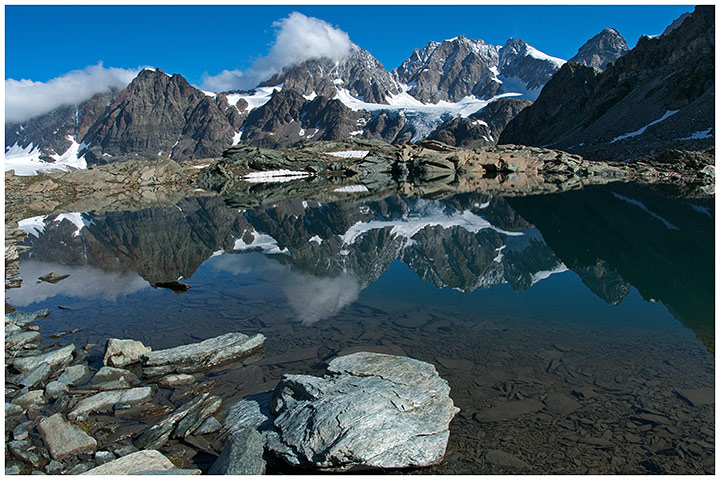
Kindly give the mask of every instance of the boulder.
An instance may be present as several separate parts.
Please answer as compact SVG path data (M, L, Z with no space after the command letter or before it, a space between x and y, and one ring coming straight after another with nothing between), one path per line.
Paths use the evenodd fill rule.
M103 360L103 364L115 367L123 367L140 361L143 355L150 352L151 348L145 346L142 342L129 339L118 339L112 338L107 341L105 354Z
M149 352L144 355L143 372L147 376L162 375L173 373L188 373L206 370L225 363L240 360L263 348L265 336L261 334L257 334L252 337L239 333L230 333L193 344L185 345L163 350Z
M75 349L75 345L71 344L70 345L42 354L14 359L12 363L15 368L21 373L25 373L29 372L45 361L52 369L62 364L69 363L72 359L72 355Z
M176 469L175 465L165 456L156 450L142 450L117 459L91 469L81 474L86 475L128 475L144 471L148 471L169 470Z
M433 365L406 357L364 352L360 352L334 359L327 368L330 374L321 378L307 375L284 375L275 390L272 408L276 430L266 434L266 447L288 463L333 471L341 471L353 468L394 468L421 467L437 464L443 459L449 435L449 423L458 411L449 395L450 387L437 373Z
M265 462L263 458L263 444L262 435L256 430L246 427L232 435L228 441L223 451L211 467L208 473L211 475L261 475L265 473Z
M53 459L58 461L71 456L86 453L94 453L97 447L97 443L95 439L89 435L79 427L66 421L59 412L51 417L41 420L37 427Z
M139 387L126 390L117 390L102 392L91 396L80 401L70 413L68 413L68 418L75 419L79 416L91 413L99 413L112 411L112 407L117 403L126 403L132 406L142 403L150 399L152 395L152 389L149 387Z

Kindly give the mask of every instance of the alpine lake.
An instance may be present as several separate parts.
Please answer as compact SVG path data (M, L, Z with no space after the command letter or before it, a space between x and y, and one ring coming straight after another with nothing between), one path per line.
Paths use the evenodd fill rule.
M100 368L107 338L138 339L155 350L196 342L230 332L266 335L264 354L251 364L207 373L225 408L247 396L271 390L284 373L323 374L329 360L358 350L403 355L431 363L451 387L450 396L460 411L452 422L446 456L441 465L402 473L437 474L714 474L715 407L714 402L714 200L670 197L657 189L617 183L555 194L513 197L466 193L439 199L392 196L367 201L349 193L346 202L300 197L248 208L218 196L187 198L172 208L49 216L24 222L26 252L20 256L21 288L6 290L6 301L24 312L47 308L52 315L37 322L48 342L89 347L90 366ZM70 276L54 284L36 280L50 271ZM76 330L56 341L46 336Z

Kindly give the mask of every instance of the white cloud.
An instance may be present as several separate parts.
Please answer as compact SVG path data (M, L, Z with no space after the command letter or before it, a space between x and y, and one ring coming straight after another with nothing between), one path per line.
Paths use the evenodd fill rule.
M95 94L109 90L113 88L122 89L126 87L141 69L105 68L100 61L100 64L69 72L46 82L37 82L26 79L19 80L11 79L5 79L5 106L6 122L11 123L22 122L33 117L47 113L63 105L75 105L89 99Z
M267 56L258 58L247 71L231 70L226 70L215 76L204 75L202 88L206 90L219 91L225 91L235 89L251 89L280 72L285 68L313 58L328 58L332 60L340 60L348 55L352 46L349 36L346 32L333 27L325 21L313 17L309 17L297 12L293 12L288 17L273 23L277 31L275 41Z

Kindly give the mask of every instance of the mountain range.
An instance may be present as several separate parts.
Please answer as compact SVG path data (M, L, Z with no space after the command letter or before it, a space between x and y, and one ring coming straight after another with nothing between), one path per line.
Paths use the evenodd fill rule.
M440 42L431 42L413 53L396 70L388 71L367 51L354 44L344 60L312 59L293 66L259 84L254 91L205 92L191 85L179 74L169 75L159 69L141 71L125 89L98 94L78 105L70 105L21 123L6 125L6 145L10 153L59 162L73 155L95 164L127 158L168 157L177 160L218 156L228 147L239 143L262 146L290 146L301 142L355 137L380 139L392 143L414 142L431 136L449 141L448 130L452 131L457 144L495 144L506 122L537 96L542 88L564 62L541 52L519 39L510 39L500 47L461 36ZM608 61L622 53L622 49L610 52L606 47L604 58ZM460 136L458 128L469 131ZM457 126L458 119L468 120Z
M515 37L498 46L461 36L417 48L398 68L389 71L365 49L353 44L348 55L339 62L319 57L292 66L262 82L252 91L205 92L191 85L179 74L170 75L159 69L143 69L126 88L98 94L78 105L68 105L18 124L6 124L6 164L25 159L80 166L129 159L170 158L177 161L217 157L230 146L241 144L268 147L286 147L308 142L349 138L377 139L396 144L436 139L454 146L473 147L503 143L552 146L591 156L598 150L633 144L632 157L647 153L643 127L651 133L670 111L683 125L684 145L703 145L713 138L711 120L715 61L707 56L714 47L713 7L698 7L694 13L673 23L660 38L643 38L631 52L619 32L609 27L587 41L568 62L547 55ZM699 121L689 119L697 109Z

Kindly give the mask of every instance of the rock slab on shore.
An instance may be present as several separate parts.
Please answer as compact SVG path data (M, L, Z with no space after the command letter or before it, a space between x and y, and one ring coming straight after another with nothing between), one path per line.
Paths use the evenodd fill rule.
M341 472L353 468L393 468L422 467L437 464L443 459L449 435L449 423L458 411L449 395L450 387L437 373L433 365L406 357L364 352L360 352L334 359L328 366L329 375L318 377L303 375L285 375L275 389L272 410L277 416L274 420L275 432L267 432L266 447L291 464Z
M53 459L58 461L73 455L96 452L97 444L95 439L87 434L79 427L64 420L62 414L58 413L46 419L40 421L37 427Z
M82 473L84 475L128 475L145 471L156 471L175 470L177 467L164 455L156 450L143 450L128 455L104 464Z
M261 333L250 337L241 333L233 332L193 344L184 345L168 349L149 352L143 356L143 373L148 376L163 375L174 373L190 373L210 369L216 366L242 359L263 348L265 337Z

